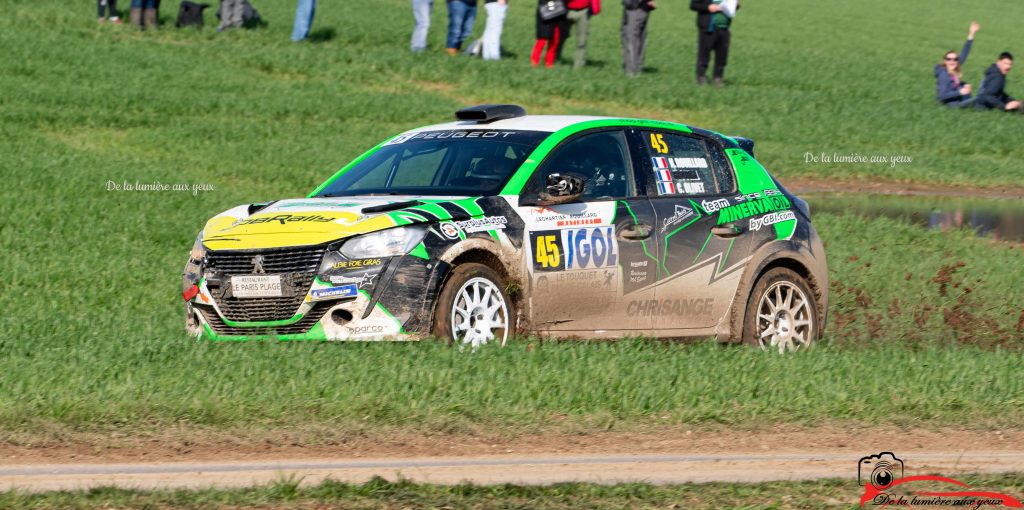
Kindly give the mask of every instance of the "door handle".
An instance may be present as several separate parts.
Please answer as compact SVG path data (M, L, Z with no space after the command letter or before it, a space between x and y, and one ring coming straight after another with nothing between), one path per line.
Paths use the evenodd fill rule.
M737 236L742 233L742 229L734 224L726 224L724 225L718 226L711 228L711 233L716 236L724 238L732 238Z
M622 230L619 234L621 238L629 240L641 240L649 238L653 229L649 225L643 224L634 224L630 227Z

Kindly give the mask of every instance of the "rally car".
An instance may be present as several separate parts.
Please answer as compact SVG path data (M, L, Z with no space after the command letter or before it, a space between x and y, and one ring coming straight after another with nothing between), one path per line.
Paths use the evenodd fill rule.
M714 337L782 352L806 347L821 335L827 311L828 287L825 255L806 203L789 192L753 158L753 142L671 122L617 118L529 115L517 105L484 105L458 110L455 122L414 129L382 142L348 164L306 197L236 206L210 219L198 236L184 271L183 288L188 331L215 341L264 338L338 340L406 340L438 338L475 347L490 342L503 344L515 335L588 338L642 337Z

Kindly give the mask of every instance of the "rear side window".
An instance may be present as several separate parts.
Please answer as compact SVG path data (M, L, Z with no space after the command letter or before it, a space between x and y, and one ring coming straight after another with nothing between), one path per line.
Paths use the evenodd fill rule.
M715 143L705 142L712 159L713 165L713 172L718 188L719 194L733 193L736 189L736 185L731 165L722 148Z
M699 138L670 133L651 131L643 131L642 135L643 143L651 163L652 176L658 196L685 195L683 196L713 194L719 192L714 164L705 141Z

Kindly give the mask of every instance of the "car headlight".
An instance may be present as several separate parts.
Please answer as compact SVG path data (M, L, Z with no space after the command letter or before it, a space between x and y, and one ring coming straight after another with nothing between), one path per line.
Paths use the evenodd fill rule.
M346 241L339 250L342 255L349 259L379 258L404 255L410 252L424 237L427 231L424 225L392 228L359 236Z
M190 255L190 261L198 264L200 262L204 259L207 253L207 249L205 247L202 243L203 237L203 233L201 230L191 250Z

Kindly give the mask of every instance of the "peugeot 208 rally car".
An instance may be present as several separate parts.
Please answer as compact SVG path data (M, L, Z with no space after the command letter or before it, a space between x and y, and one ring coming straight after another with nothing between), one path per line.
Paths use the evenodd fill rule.
M456 122L419 128L390 138L354 160L304 198L237 206L210 219L196 240L183 277L187 326L192 333L216 340L265 338L340 340L418 339L432 336L474 346L489 342L504 343L516 333L564 337L716 337L724 341L743 341L780 352L807 346L821 334L827 307L827 271L822 243L810 222L808 205L788 192L753 157L753 142L675 123L649 120L568 116L531 116L516 105L484 105L459 110Z

